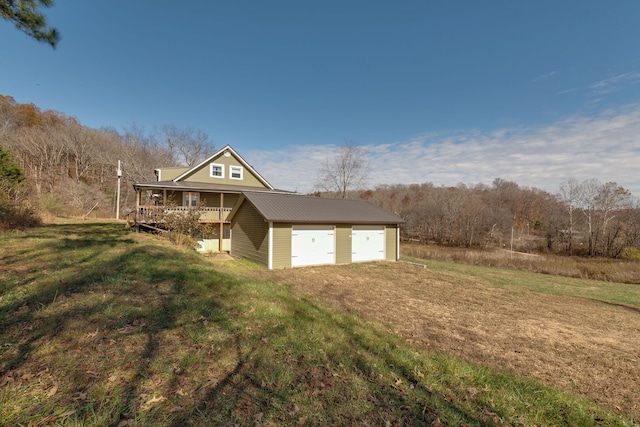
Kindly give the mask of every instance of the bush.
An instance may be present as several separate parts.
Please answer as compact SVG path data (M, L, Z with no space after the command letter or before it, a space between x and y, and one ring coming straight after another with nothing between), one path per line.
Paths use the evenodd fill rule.
M622 250L622 251L620 255L621 258L626 259L638 261L640 261L640 249L633 247L627 247Z
M29 207L19 206L12 206L8 204L0 202L0 231L7 231L26 228L30 227L34 227L40 224L41 220L33 209Z

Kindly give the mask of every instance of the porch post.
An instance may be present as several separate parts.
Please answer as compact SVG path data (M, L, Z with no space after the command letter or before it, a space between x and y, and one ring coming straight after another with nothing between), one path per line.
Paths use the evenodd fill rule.
M141 198L141 192L140 188L135 188L136 194L136 209L134 215L134 219L138 232L139 230L139 216L141 216L140 208Z
M220 192L220 204L219 217L220 221L219 228L219 252L223 252L223 241L224 225L224 221L222 217L223 216L224 200L224 193Z

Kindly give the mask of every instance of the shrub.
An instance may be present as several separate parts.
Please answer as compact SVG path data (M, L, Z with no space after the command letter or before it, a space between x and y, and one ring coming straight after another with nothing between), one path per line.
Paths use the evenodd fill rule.
M633 247L627 247L622 250L622 251L620 255L621 258L626 259L640 261L640 249Z
M22 206L13 206L0 202L0 231L7 231L32 227L39 225L41 221L33 208Z

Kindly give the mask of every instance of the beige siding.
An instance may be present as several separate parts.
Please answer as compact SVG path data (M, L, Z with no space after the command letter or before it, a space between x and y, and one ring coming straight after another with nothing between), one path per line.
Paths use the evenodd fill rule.
M340 225L336 225L336 264L346 264L351 263L352 257L351 227L351 225L338 224Z
M292 264L291 262L292 258L291 245L292 247L292 225L290 224L275 223L273 226L273 243L272 247L273 253L273 269L282 268L291 268Z
M206 207L224 207L233 208L237 202L240 196L239 194L224 194L223 199L223 206L220 206L220 193L206 193L200 192L200 198L201 202L204 202Z
M232 227L231 246L231 256L245 258L264 265L268 266L268 240L269 228L268 224L250 203L244 202L233 219L231 226Z
M185 181L191 182L212 183L236 185L249 186L265 188L263 184L233 156L226 157L222 154L206 164L183 179ZM210 164L212 163L224 165L224 178L210 177ZM243 166L243 176L242 180L236 179L230 179L230 166Z
M182 174L188 170L188 168L170 168L166 169L160 169L159 181L167 181L172 180Z
M386 254L386 260L391 261L397 261L397 225L387 225L385 229L386 246L385 250Z
M183 196L182 192L178 191L167 191L167 199L165 203L166 204L173 204L179 206L181 206L183 202Z

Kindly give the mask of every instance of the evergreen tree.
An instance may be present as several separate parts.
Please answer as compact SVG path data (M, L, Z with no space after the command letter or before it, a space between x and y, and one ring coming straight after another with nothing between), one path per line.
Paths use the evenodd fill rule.
M41 42L47 43L55 48L60 38L59 32L54 28L47 26L46 19L42 13L38 10L41 7L50 7L54 5L54 0L0 0L0 17L12 22L17 28L33 38Z
M0 200L5 199L5 200L10 199L17 194L25 179L24 172L14 161L12 153L10 151L4 150L0 145Z

